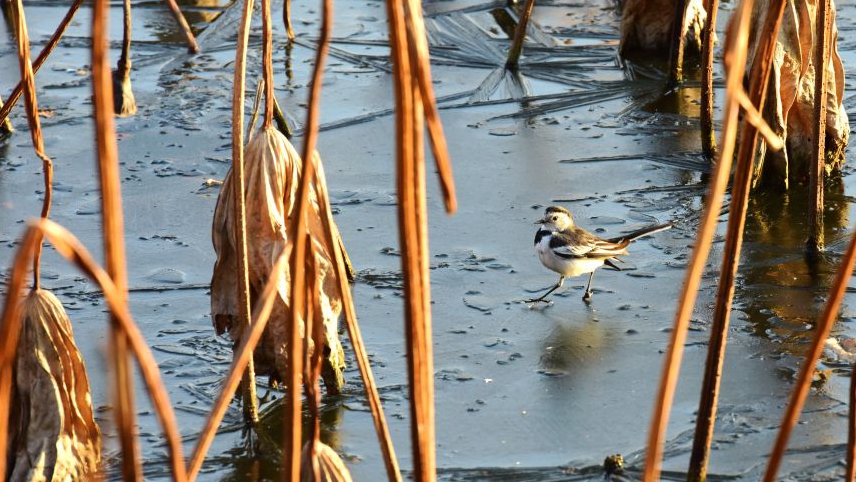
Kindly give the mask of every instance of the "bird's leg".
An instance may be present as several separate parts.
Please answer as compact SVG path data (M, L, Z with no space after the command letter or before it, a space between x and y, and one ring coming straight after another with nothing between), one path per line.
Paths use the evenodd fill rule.
M560 276L558 282L543 295L541 297L533 299L528 299L524 301L528 303L545 302L549 301L545 299L547 296L563 285L564 280L564 276Z
M590 300L592 296L591 285L593 277L594 272L593 270L590 274L585 290L583 297L584 302L585 301L589 301Z

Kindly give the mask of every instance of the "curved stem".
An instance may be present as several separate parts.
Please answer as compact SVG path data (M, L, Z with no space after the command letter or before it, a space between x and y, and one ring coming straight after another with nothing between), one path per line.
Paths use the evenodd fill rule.
M32 68L34 73L38 71L55 48L79 8L85 0L74 0L65 16L52 36L40 53L33 64ZM24 82L22 79L15 87L4 104L0 105L0 123L6 122L13 106L16 104L24 90Z
M127 306L126 291L118 287L107 273L95 261L83 245L69 232L59 225L46 219L29 223L15 258L0 321L0 395L0 440L0 453L6 453L11 387L13 380L12 363L21 328L21 305L18 299L24 284L28 264L43 236L47 237L58 253L76 266L100 286L104 293L105 299L119 330L124 334L139 362L141 372L168 444L168 450L173 477L180 482L186 481L181 441L176 419L166 389L163 384L156 361L139 329L133 320ZM0 476L6 473L6 457L0 457Z
M514 38L506 60L505 69L515 71L519 68L519 59L522 53L523 45L530 17L534 8L534 0L527 0L515 30Z
M183 35L188 46L188 51L193 54L197 54L200 50L190 26L181 11L175 0L164 0L165 3L170 10L178 25Z
M254 0L244 0L244 2L236 52L235 70L233 86L232 111L232 169L236 185L233 190L234 222L233 231L237 234L236 265L239 308L239 324L249 328L251 308L250 309L246 218L244 158L244 141L243 134L246 55ZM243 384L243 403L245 420L254 423L258 421L258 414L254 364L251 357L248 362Z

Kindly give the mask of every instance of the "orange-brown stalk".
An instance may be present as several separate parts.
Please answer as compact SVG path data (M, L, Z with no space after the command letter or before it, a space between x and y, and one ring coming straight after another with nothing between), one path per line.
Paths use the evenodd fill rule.
M306 295L306 335L307 343L311 336L315 348L309 359L308 378L305 382L305 386L312 422L311 421L312 430L309 448L309 459L312 463L313 481L321 481L321 471L315 451L321 442L320 435L320 406L321 402L320 389L320 379L324 350L320 349L326 344L320 301L322 294L322 278L319 269L319 255L312 241L311 236L307 234L309 249L307 272L312 285L307 284Z
M293 40L295 37L292 26L291 17L291 0L285 0L283 10L283 20L289 40Z
M84 0L74 0L65 16L54 33L36 59L32 66L33 72L37 72L58 43L79 8L82 4ZM0 123L4 122L12 108L17 102L24 90L24 82L22 79L15 87L5 102L0 108Z
M708 159L713 160L715 156L716 140L713 123L714 100L713 93L713 64L716 24L719 0L705 0L704 7L707 13L703 34L702 61L702 78L701 95L702 101L700 117L702 146L704 155Z
M828 68L831 50L831 35L833 14L831 0L820 0L817 4L816 22L819 26L816 30L815 46L813 60L815 72L813 121L815 128L813 143L813 148L809 180L809 226L810 232L807 242L807 250L810 254L817 255L823 250L824 244L823 220L824 202L825 146L827 107L827 90Z
M519 59L521 54L529 20L534 9L534 0L526 0L524 8L516 27L512 45L508 53L505 68L509 70L516 71L519 67Z
M321 215L324 231L326 245L332 247L339 290L343 304L345 320L365 388L379 442L382 452L389 482L401 482L402 478L380 399L358 323L352 294L348 283L347 268L340 236L333 220L323 169L316 167L319 180L317 192L318 201L322 211ZM319 156L313 156L312 162L316 162Z
M856 366L854 366L851 373L849 396L848 425L848 436L846 456L846 461L845 482L856 482Z
M842 259L831 287L829 297L817 322L813 339L803 362L775 441L774 446L769 457L763 481L768 482L774 482L791 433L798 420L807 395L810 389L815 368L823 350L825 343L838 316L841 303L846 291L856 260L856 234L854 234ZM853 458L851 450L847 458Z
M234 205L237 211L234 221L234 231L237 235L237 264L236 269L238 277L239 323L247 326L250 321L249 275L248 266L246 206L245 202L244 143L243 133L246 56L254 0L244 0L241 23L239 28L238 43L236 51L235 72L233 85L232 112L232 148L233 170L235 174ZM243 385L243 407L245 420L255 423L258 419L254 364L251 357L247 362Z
M288 389L286 404L286 422L292 430L285 430L283 445L283 480L300 480L302 437L301 393L304 356L300 328L301 318L306 321L306 276L305 269L308 246L308 230L307 221L312 211L309 197L314 180L315 164L312 160L317 142L320 111L320 96L324 67L331 37L333 13L333 0L322 0L322 18L313 74L310 86L310 94L302 156L304 162L300 185L296 196L297 202L289 232L293 234L294 244L290 262L291 276L291 327L288 338L289 360L287 376L285 382Z
M188 480L191 482L195 480L202 466L206 454L232 398L241 381L242 376L252 358L252 353L260 340L268 323L275 299L278 295L277 288L285 272L291 253L289 247L285 247L276 259L270 274L258 299L252 315L249 331L244 332L238 347L233 351L233 360L229 371L224 381L219 395L212 408L203 430L199 437L188 468Z
M155 359L128 310L126 290L119 288L107 273L99 266L81 243L69 232L47 218L29 222L16 257L10 277L0 323L0 395L0 441L0 453L6 454L11 387L13 375L12 366L22 321L19 298L27 273L27 267L43 237L47 237L58 253L76 266L100 286L116 326L124 335L138 360L143 378L168 444L170 463L174 479L179 482L186 482L181 441L175 417ZM0 457L0 476L5 479L7 457Z
M30 47L23 4L21 0L15 0L13 4L16 22L16 35L18 42L19 63L22 81L25 87L25 97L26 111L34 149L43 164L44 196L41 214L41 218L47 218L50 212L52 193L53 163L44 153L44 144L38 112L38 104L34 79L34 74L30 59ZM33 259L33 290L40 290L40 261L42 249L40 242L36 249Z
M687 32L686 27L686 21L687 9L689 4L689 0L675 0L675 16L671 34L670 63L670 69L668 83L669 87L675 87L683 82L683 64Z
M438 173L446 211L449 215L457 210L457 203L453 176L449 153L436 103L431 75L429 50L422 12L421 2L417 0L407 0L408 7L407 11L410 16L410 21L406 23L407 40L413 61L413 66L421 93L423 109Z
M714 425L729 316L734 290L734 283L740 251L751 179L752 164L758 132L757 123L749 122L748 117L743 129L732 190L726 241L709 348L699 410L691 476L705 478L707 454ZM681 325L677 321L661 384L660 398L655 414L648 446L648 455L644 480L653 481L659 477L660 460L662 456L662 445L668 421L668 412L673 399L688 321L692 306L679 305L679 314L686 310ZM752 105L763 105L772 62L772 54L784 9L784 1L777 0L767 12L763 32L757 33L765 39L759 48L751 72L750 97ZM733 45L735 49L744 51L741 55L745 61L746 39L746 29ZM729 85L729 103L733 100L739 102L744 94L737 90L740 85ZM742 72L744 68L742 63L733 67ZM722 162L725 155L724 151L717 162ZM742 15L750 15L747 10ZM697 283L692 291L697 290Z
M117 147L112 106L113 88L109 62L108 27L109 0L95 0L93 8L92 33L92 60L93 98L98 163L102 201L102 227L107 271L123 297L127 297L127 278L125 264L125 251L123 235L123 220ZM135 427L135 415L133 395L133 381L129 363L127 340L114 316L111 320L110 340L111 358L114 364L113 392L115 416L122 455L122 472L124 480L141 480L142 476Z
M267 129L272 127L275 108L273 71L272 56L273 45L272 34L271 11L270 0L262 0L262 21L263 25L262 46L262 69L264 85L265 101L264 122L263 120L262 129Z
M675 323L665 360L649 434L643 480L650 482L658 480L666 429L679 373L689 322L696 299L704 266L709 255L730 172L733 152L737 135L739 106L735 92L741 88L745 67L749 24L752 0L743 0L738 11L732 18L729 28L726 50L727 80L727 96L725 110L725 120L722 135L722 146L715 164L712 181L707 194L694 249L686 274L675 318Z
M164 0L164 1L178 24L188 46L188 51L193 54L198 53L200 50L193 33L187 21L175 0Z

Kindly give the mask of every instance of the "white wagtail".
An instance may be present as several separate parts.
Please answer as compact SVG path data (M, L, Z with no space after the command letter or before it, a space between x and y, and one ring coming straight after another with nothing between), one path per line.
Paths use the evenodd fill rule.
M673 224L669 223L647 227L616 238L603 239L575 225L571 213L563 207L553 206L547 208L543 218L534 223L542 225L536 233L534 243L535 249L542 264L549 269L559 273L560 277L557 283L543 295L538 298L526 300L527 303L546 301L546 296L561 287L566 277L574 277L589 273L589 277L582 300L589 301L592 295L591 286L594 271L605 264L619 271L620 269L613 261L621 261L617 256L628 254L626 250L631 241L641 237L671 228Z

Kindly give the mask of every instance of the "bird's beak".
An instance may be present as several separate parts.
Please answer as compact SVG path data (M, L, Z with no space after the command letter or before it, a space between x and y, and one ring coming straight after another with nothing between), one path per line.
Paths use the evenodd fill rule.
M534 224L544 224L545 222L542 218L541 220L535 221Z

